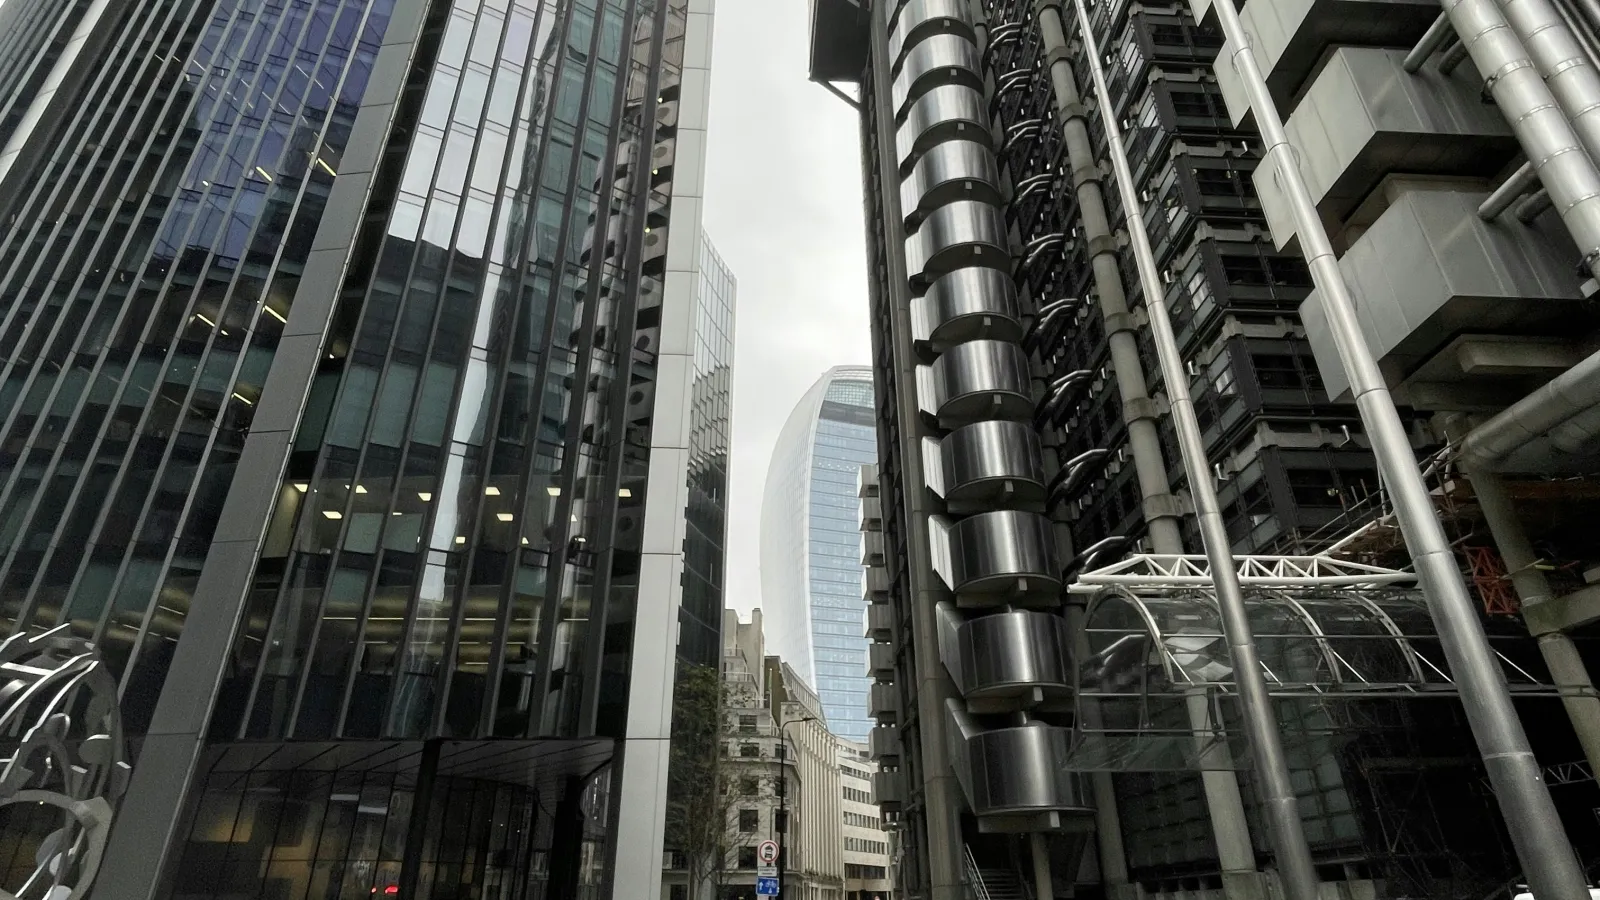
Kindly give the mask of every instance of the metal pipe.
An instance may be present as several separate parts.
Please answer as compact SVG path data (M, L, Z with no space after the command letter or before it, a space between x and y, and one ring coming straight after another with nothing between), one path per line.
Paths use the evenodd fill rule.
M1404 71L1415 75L1425 62L1453 33L1447 16L1441 13L1406 57L1403 63Z
M1541 188L1517 203L1513 211L1514 217L1524 224L1530 224L1541 214L1553 206L1548 189Z
M1537 174L1532 164L1525 161L1520 167L1495 189L1479 208L1478 216L1485 221L1493 221L1537 182Z
M1589 29L1595 33L1600 33L1600 0L1574 0Z
M1521 42L1583 147L1588 151L1591 165L1600 158L1600 76L1584 49L1550 0L1496 0L1510 29ZM1600 245L1587 245L1586 251Z
M1086 110L1070 63L1060 8L1049 2L1035 6L1044 57L1051 60L1049 69L1085 238L1089 243L1093 278L1123 409L1132 414L1126 428L1145 513L1149 538L1156 553L1183 553L1176 511L1151 511L1152 500L1172 498L1166 466L1122 281L1119 261L1099 180L1098 157L1088 134ZM1200 772L1219 862L1226 876L1258 876L1238 779L1232 771L1208 769ZM1133 892L1121 846L1119 816L1109 777L1093 779L1100 837L1098 844L1103 875L1114 893ZM1207 718L1191 719L1192 728L1209 728Z
M1452 44L1442 55L1437 65L1437 70L1441 75L1448 76L1452 74L1462 61L1468 57L1469 52L1464 42L1459 41Z
M1553 600L1549 581L1537 565L1539 560L1500 478L1492 473L1465 470L1522 608L1528 609ZM1600 697L1596 697L1593 682L1571 639L1559 631L1537 634L1540 649L1586 758L1594 771L1600 772Z
M1035 888L1035 900L1054 900L1055 895L1050 860L1048 854L1046 835L1042 832L1035 831L1030 834L1030 853L1033 871Z
M1591 271L1600 276L1600 173L1561 106L1583 102L1574 89L1590 82L1585 77L1569 78L1557 72L1549 85L1508 23L1494 0L1441 0L1480 72L1487 73L1487 88L1514 130L1527 158L1533 163L1561 218L1579 246ZM1547 39L1538 41L1546 65L1561 44ZM1600 106L1584 117L1586 127L1600 127ZM1557 104L1556 82L1567 101ZM1568 67L1594 73L1590 65ZM1596 148L1600 150L1600 134L1595 134ZM1526 0L1500 0L1522 4ZM1532 18L1519 12L1519 20ZM1588 102L1600 100L1598 92Z
M1501 459L1519 447L1538 440L1559 426L1600 403L1600 351L1584 359L1560 375L1474 429L1462 440L1459 459L1463 468L1475 471L1495 471Z
M1354 302L1252 49L1251 42L1231 2L1214 5L1225 40L1235 47L1232 62L1254 111L1265 149L1263 161L1274 165L1277 184L1293 210L1298 235L1346 375L1412 559L1446 657L1519 858L1534 894L1544 900L1587 900L1586 883L1508 693L1505 681L1424 483L1407 434L1356 315ZM1485 45L1479 20L1463 13L1463 2L1445 7L1456 30L1472 51L1480 70L1497 74L1496 94L1520 69L1503 70L1480 56ZM1543 175L1550 164L1541 153L1527 152Z
M1583 20L1582 14L1577 8L1574 0L1554 0L1555 6L1567 28L1582 47L1591 65L1600 65L1600 35Z
M1273 839L1277 865L1285 896L1291 900L1317 900L1319 881L1305 834L1272 702L1267 690L1227 530L1221 511L1182 357L1165 303L1162 281L1144 222L1143 208L1107 84L1099 46L1092 29L1085 0L1073 0L1115 178L1123 202L1125 221L1146 301L1145 308L1166 388L1173 422L1233 666L1243 724L1255 766L1263 812Z

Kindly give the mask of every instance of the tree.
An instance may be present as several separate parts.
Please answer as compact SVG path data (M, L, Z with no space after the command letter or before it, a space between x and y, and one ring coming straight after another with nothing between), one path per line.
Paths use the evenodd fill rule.
M666 823L666 845L684 855L692 898L704 898L721 872L731 866L741 844L734 821L738 790L721 753L726 702L725 686L716 667L686 664L679 666L674 691Z

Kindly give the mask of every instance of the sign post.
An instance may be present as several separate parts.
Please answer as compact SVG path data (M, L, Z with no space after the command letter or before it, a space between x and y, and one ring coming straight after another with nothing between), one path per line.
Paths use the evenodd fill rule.
M777 877L758 877L756 884L756 894L759 896L777 896L779 892Z
M780 855L780 847L774 840L765 840L758 845L756 855L759 866L756 889L757 896L778 896L781 889L780 873L776 864Z

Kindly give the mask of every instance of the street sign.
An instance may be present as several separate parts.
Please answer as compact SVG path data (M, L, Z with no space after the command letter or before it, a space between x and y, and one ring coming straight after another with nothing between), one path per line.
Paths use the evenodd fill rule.
M778 874L776 865L759 865L757 868L757 877L768 878L776 878Z
M760 843L757 850L757 859L759 863L769 865L775 863L779 855L779 848L777 843L771 840L767 840Z
M775 878L758 877L756 884L756 894L759 896L777 896L779 893L778 880Z

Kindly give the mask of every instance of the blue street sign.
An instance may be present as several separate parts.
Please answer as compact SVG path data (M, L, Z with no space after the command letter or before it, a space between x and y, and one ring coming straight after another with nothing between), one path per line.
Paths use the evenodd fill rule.
M775 896L779 895L778 878L758 877L756 883L756 894L759 896Z

